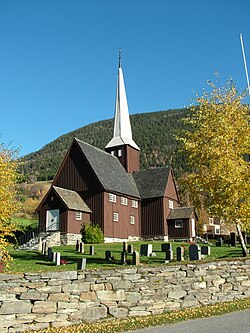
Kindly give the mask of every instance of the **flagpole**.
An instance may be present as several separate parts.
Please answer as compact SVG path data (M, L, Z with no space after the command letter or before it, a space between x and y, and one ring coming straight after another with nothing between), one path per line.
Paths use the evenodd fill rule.
M250 85L249 81L248 72L246 60L245 53L244 49L243 38L242 34L240 34L240 38L242 50L244 65L245 69L246 77L248 87L249 97L250 95Z

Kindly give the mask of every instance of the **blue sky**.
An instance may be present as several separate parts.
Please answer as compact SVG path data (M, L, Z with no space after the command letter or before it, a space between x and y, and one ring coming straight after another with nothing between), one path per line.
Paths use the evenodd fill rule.
M21 156L35 151L63 134L93 122L113 117L114 112L118 57L118 49L122 48L122 62L129 106L130 114L179 108L189 105L194 95L193 91L200 92L206 85L206 80L214 78L213 73L218 71L224 81L231 76L240 90L246 89L246 81L240 43L239 34L243 34L247 62L250 66L250 0L0 0L0 140L6 145L19 148Z

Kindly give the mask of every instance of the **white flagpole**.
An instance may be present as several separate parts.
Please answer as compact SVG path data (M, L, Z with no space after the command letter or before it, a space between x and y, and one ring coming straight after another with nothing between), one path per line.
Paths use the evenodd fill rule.
M245 69L246 77L248 87L249 97L250 95L250 85L249 81L248 72L246 60L244 48L243 39L242 34L240 34L240 38L242 50L244 65Z

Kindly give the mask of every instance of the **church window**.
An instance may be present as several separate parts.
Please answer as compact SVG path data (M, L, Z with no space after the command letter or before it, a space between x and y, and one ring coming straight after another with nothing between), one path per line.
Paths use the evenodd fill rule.
M111 151L111 155L114 156L115 154L115 152L113 151Z
M122 155L122 150L120 148L118 151L118 157L121 157Z
M117 212L113 212L113 220L114 222L118 222L119 218L119 216Z
M138 208L138 202L136 200L132 200L132 207L134 208Z
M175 208L173 206L173 201L171 200L169 200L169 208L171 209Z
M121 205L127 205L128 203L128 199L124 197L121 197Z
M176 220L175 223L175 228L183 228L183 220Z
M131 214L130 219L130 224L134 225L135 223L135 216L132 216Z
M109 193L109 201L112 202L116 203L116 195L111 193Z
M76 211L75 214L75 220L82 220L82 212L78 211Z

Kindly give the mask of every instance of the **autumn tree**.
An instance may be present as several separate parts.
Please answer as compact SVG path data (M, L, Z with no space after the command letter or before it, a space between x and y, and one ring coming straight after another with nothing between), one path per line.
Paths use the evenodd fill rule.
M232 81L228 81L225 85L219 87L210 82L208 92L204 90L202 96L196 95L197 106L190 108L190 115L183 120L188 129L182 131L178 139L182 143L183 149L187 154L188 158L188 162L192 170L184 179L182 185L190 194L194 203L198 205L202 203L211 216L215 216L221 218L224 223L235 225L239 236L244 256L248 256L248 251L240 230L246 230L250 225L250 174L249 163L246 158L250 152L249 106L242 103L244 95L237 92L235 85Z
M7 250L8 242L6 237L13 235L14 227L12 222L11 224L11 215L15 212L17 207L15 186L17 163L16 159L14 159L14 151L6 149L0 144L0 255L3 261L7 263L10 258L9 254Z

